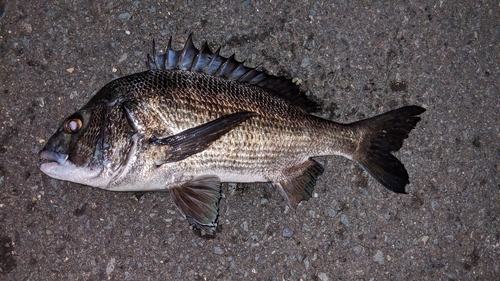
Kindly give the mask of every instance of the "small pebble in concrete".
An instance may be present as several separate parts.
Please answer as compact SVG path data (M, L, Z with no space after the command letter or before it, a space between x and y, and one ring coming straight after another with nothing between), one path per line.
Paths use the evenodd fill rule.
M384 263L384 255L382 251L378 250L377 251L375 255L374 254L373 260L381 265L385 264Z
M282 236L285 238L291 238L293 235L294 234L293 230L287 227L283 229Z

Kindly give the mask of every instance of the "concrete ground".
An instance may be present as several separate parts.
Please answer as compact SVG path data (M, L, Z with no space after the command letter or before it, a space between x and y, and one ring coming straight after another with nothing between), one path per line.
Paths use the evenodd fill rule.
M0 280L498 280L500 273L500 96L499 92L500 38L500 9L498 1L414 1L410 4L400 1L240 1L207 4L202 1L19 1L0 0ZM115 193L48 178L38 170L38 152L64 118L85 104L94 93L114 78L145 70L144 61L154 38L159 46L165 46L172 35L175 48L180 48L190 32L198 46L207 39L213 48L221 46L223 54L245 59L250 66L260 66L270 73L300 78L308 95L322 105L320 116L341 122L349 122L375 115L400 106L414 104L428 108L398 154L411 176L407 195L391 194L349 160L339 157L327 157L326 171L316 185L314 198L302 203L295 212L288 210L277 191L263 184L225 185L220 219L221 229L214 239L199 238L176 211L168 193Z

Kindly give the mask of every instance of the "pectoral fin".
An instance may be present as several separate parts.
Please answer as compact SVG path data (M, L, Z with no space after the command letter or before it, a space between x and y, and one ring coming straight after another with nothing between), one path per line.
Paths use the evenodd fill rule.
M171 187L170 192L175 204L186 218L189 223L196 226L202 230L207 234L212 235L216 228L217 224L219 209L219 204L221 197L221 184L220 179L216 176L207 175L195 178L179 186Z
M287 179L281 181L275 184L275 185L289 206L293 209L303 200L308 200L311 196L318 176L322 174L324 170L323 166L314 160L308 160L308 161L288 169L284 173L284 175Z
M217 140L243 122L259 114L252 112L241 112L227 115L226 115L212 121L184 131L178 134L161 139L153 138L151 140L151 145L166 146L165 155L161 155L156 161L158 166L167 163L180 161L192 155L203 151L209 147L211 143Z

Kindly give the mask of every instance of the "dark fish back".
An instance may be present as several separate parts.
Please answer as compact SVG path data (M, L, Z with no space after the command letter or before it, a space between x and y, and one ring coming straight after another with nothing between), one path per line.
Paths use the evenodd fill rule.
M177 51L172 49L172 38L170 38L167 49L164 54L157 55L153 41L153 55L148 57L147 63L150 70L183 70L205 74L259 87L268 93L287 100L294 105L300 107L305 111L309 113L317 111L319 108L317 104L311 100L301 91L299 86L288 79L271 75L259 70L245 66L244 63L235 59L234 54L228 58L224 57L219 54L220 48L216 51L212 52L205 41L200 49L196 48L192 40L190 35L185 44L183 49Z

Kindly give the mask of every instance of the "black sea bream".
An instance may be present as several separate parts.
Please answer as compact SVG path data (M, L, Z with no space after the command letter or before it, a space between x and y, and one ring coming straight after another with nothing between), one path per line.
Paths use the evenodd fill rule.
M348 124L339 124L310 114L319 108L291 80L270 75L246 66L231 57L227 58L211 51L206 43L198 50L189 36L183 49L178 51L173 50L170 42L165 54L148 56L149 70L114 80L103 87L87 104L64 120L39 154L42 171L51 177L113 191L169 190L176 205L189 222L211 234L217 225L219 203L221 196L221 182L268 182L274 186L293 209L300 201L310 199L317 178L324 170L314 157L326 155L340 155L355 161L382 185L396 193L405 193L405 187L409 182L406 168L390 153L400 149L404 140L420 119L418 115L426 110L418 106L406 106L371 118Z

